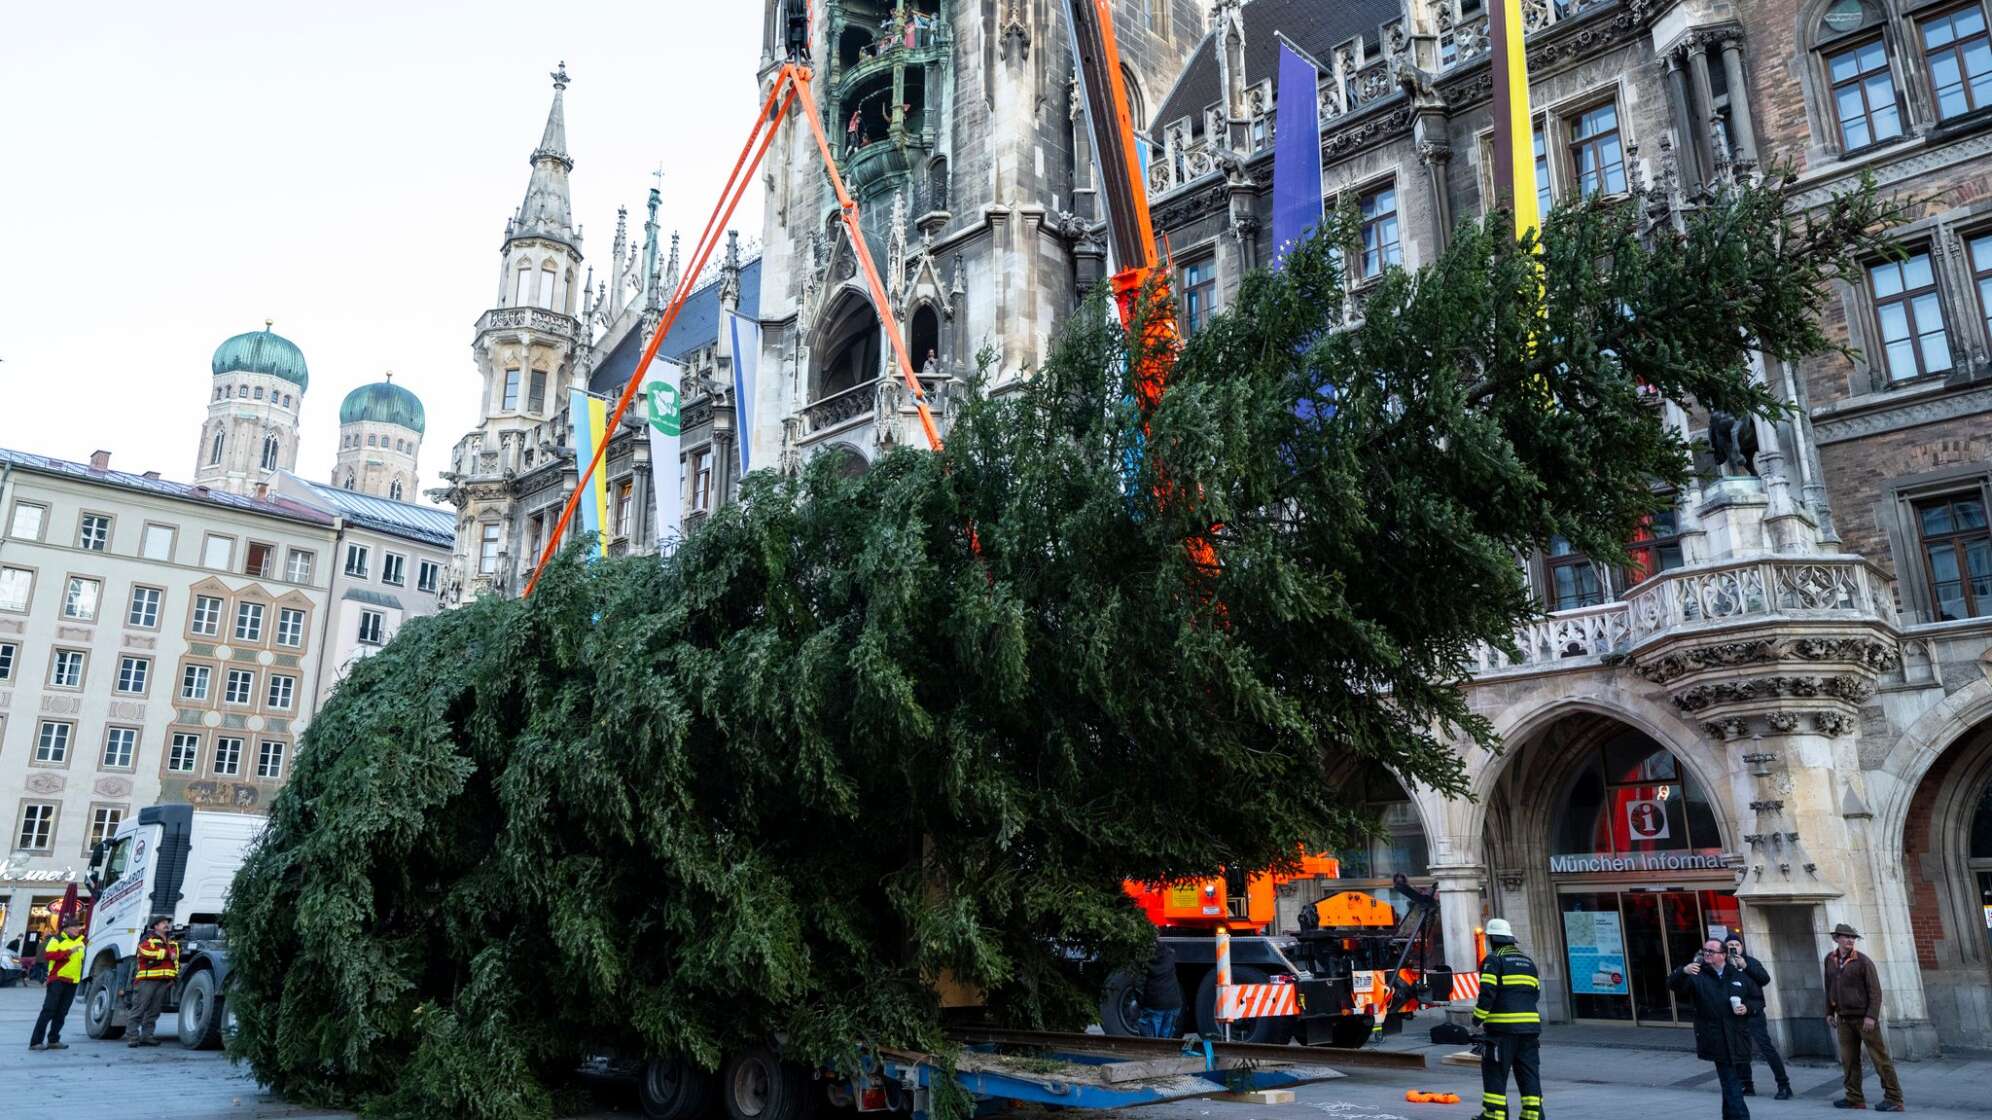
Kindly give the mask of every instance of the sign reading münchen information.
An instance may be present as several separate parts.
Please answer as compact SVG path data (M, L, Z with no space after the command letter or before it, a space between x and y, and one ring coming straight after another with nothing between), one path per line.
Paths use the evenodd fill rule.
M1725 866L1720 850L1702 849L1627 853L1591 853L1552 855L1549 861L1550 874L1585 874L1631 872L1702 870L1723 870Z

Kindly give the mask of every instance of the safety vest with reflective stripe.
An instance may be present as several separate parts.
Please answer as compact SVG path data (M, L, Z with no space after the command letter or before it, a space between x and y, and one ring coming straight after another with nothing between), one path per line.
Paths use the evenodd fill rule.
M176 978L179 955L179 945L170 939L149 935L138 944L136 980L140 981L171 980Z
M1496 946L1482 962L1480 972L1481 991L1474 1013L1475 1020L1491 1034L1532 1035L1541 1033L1541 1019L1538 1007L1540 980L1535 962L1512 944Z

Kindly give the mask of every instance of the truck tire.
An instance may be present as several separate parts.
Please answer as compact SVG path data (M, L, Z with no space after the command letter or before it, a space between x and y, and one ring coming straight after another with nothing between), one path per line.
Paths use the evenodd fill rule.
M118 994L116 988L116 969L101 967L87 979L84 992L85 1004L84 1012L86 1035L95 1040L114 1040L124 1036L125 1028L118 1015Z
M818 1089L808 1071L793 1063L783 1062L770 1048L756 1047L728 1059L722 1068L719 1088L728 1120L810 1120L816 1113Z
M1291 1039L1294 1022L1293 1016L1241 1019L1231 1024L1231 1041L1267 1044L1284 1044ZM1200 1031L1214 1037L1222 1033L1216 1017L1217 972L1213 969L1205 974L1198 988L1195 1003ZM1234 985L1265 984L1270 979L1264 970L1250 965L1233 965L1232 970Z
M183 1047L196 1050L217 1049L221 1044L221 1002L213 970L203 968L189 976L180 994L178 1017L178 1036Z
M1139 1017L1141 1013L1139 983L1143 977L1131 970L1119 970L1109 977L1102 996L1099 1013L1103 1033L1109 1036L1135 1036L1139 1034Z
M714 1087L714 1076L681 1056L653 1059L645 1063L637 1082L639 1102L644 1115L652 1120L691 1120L707 1113Z

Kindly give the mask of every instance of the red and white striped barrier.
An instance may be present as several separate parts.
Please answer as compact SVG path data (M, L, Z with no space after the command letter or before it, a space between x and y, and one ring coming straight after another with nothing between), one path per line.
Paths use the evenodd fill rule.
M1479 973L1457 973L1453 974L1451 997L1452 1001L1474 1001L1478 999L1481 985Z
M1220 985L1217 990L1216 1018L1221 1021L1298 1015L1297 985L1289 984Z

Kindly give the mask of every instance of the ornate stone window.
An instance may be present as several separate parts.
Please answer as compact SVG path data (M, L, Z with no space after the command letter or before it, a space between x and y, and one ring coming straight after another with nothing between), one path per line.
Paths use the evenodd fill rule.
M1940 622L1992 615L1992 530L1988 530L1987 506L1981 491L1975 489L1928 498L1913 504L1924 576L1930 593L1932 617Z
M1989 38L1984 8L1976 1L1925 19L1917 26L1931 85L1937 119L1949 120L1992 105L1992 38Z
M1873 301L1880 353L1869 357L1883 366L1890 381L1904 381L1952 371L1954 361L1929 247L1923 246L1909 252L1903 259L1869 263L1867 270L1869 294Z
M1570 119L1568 148L1571 168L1578 194L1586 197L1598 194L1622 194L1628 189L1618 109L1615 99L1575 114Z
M1366 280L1381 276L1386 267L1402 265L1402 252L1397 198L1393 182L1361 196L1358 203L1361 225L1362 248L1361 277Z

